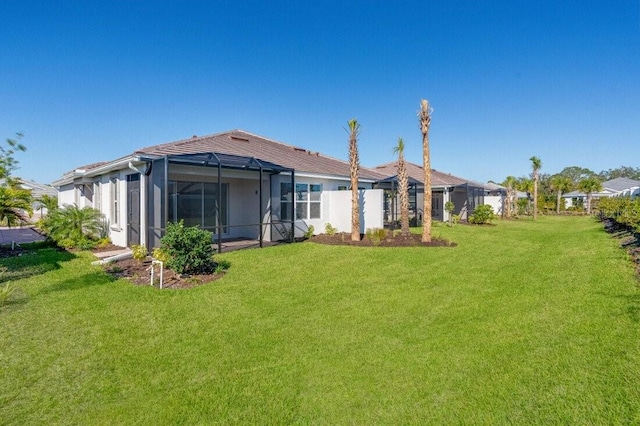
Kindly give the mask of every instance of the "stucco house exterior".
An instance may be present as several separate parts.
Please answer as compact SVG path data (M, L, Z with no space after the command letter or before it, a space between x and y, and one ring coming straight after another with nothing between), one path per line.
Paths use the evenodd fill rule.
M454 214L459 215L462 220L466 220L476 207L485 203L485 198L496 190L484 184L432 169L431 177L432 195L432 210L431 215L434 220L445 221L449 220L449 213L445 211L444 204L451 200L455 206ZM385 207L385 221L390 222L400 219L400 204L394 192L397 187L397 161L375 166L374 171L390 177L375 186L386 190ZM410 185L409 192L410 218L416 217L418 223L422 222L423 212L424 188L424 176L423 167L414 163L406 162Z
M53 183L59 191L59 205L76 203L80 207L89 206L99 210L106 216L110 237L114 244L124 246L143 244L150 248L158 246L167 223L182 220L189 226L197 225L212 232L218 244L224 239L243 238L264 241L276 241L302 235L311 226L320 234L328 223L342 232L350 232L351 214L350 168L347 162L240 130L225 132L146 147L111 161L95 163L72 170ZM378 171L361 167L359 173L361 233L368 228L383 228L383 189L374 189L374 184L386 177Z
M592 199L595 200L605 197L621 197L619 196L634 198L640 196L640 181L622 177L620 178L616 178L602 183L603 190L597 193L592 194ZM579 191L573 191L563 194L562 196L565 201L565 205L567 208L577 206L586 206L586 194Z

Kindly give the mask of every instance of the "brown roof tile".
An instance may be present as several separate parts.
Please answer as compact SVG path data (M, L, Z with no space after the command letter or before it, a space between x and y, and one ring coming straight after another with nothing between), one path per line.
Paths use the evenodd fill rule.
M302 172L343 176L350 176L350 170L348 162L325 156L319 153L272 140L240 130L235 130L201 137L195 136L191 138L179 141L147 147L138 150L133 154L160 155L182 154L214 152L255 158L273 163ZM361 166L359 174L360 178L380 180L388 176Z
M432 169L431 179L432 181L432 186L455 186L467 183L471 183L471 181L449 174L438 171L439 170ZM420 182L424 182L424 176L423 167L410 162L406 162L408 175L412 178ZM374 170L388 176L392 176L397 174L397 162L391 162L375 167Z

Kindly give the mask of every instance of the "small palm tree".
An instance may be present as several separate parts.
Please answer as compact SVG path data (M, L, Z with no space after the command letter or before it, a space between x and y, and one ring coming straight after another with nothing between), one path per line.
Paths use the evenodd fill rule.
M587 213L591 215L592 199L593 193L596 193L602 190L602 184L598 178L593 176L585 178L578 183L578 189L586 194L587 200Z
M527 213L529 214L531 211L531 197L533 190L533 182L530 178L522 177L517 180L517 190L527 193Z
M102 213L98 210L88 207L81 208L75 205L66 205L59 209L54 209L43 222L43 229L54 241L59 242L65 241L64 245L77 246L83 244L86 240L97 239L104 227L104 219Z
M15 226L28 221L29 217L33 212L32 207L32 195L31 191L20 187L12 180L8 178L8 185L0 186L0 223L6 224L6 226Z
M397 144L392 151L398 155L397 171L398 181L398 187L400 199L401 213L401 235L406 236L410 236L409 219L409 207L408 184L408 174L406 164L404 157L404 151L405 145L403 139L400 137Z
M431 173L429 138L429 132L431 120L431 115L433 111L428 101L424 99L421 102L421 107L418 113L420 127L422 135L423 155L424 190L423 207L423 229L421 242L431 242L431 236L432 216L431 218L432 202Z
M44 194L36 201L39 201L42 206L47 209L48 212L50 212L57 209L58 207L58 198L50 195Z
M356 119L348 120L349 146L349 155L350 173L352 197L352 209L351 232L351 241L360 241L359 203L358 179L359 167L359 160L357 143L360 130L360 126Z
M533 187L533 220L537 219L538 190L539 176L539 171L542 165L541 159L533 155L530 159L532 163Z
M551 176L550 185L551 189L555 191L557 196L556 209L556 213L560 215L561 200L562 194L569 191L573 188L573 183L569 177L558 174Z

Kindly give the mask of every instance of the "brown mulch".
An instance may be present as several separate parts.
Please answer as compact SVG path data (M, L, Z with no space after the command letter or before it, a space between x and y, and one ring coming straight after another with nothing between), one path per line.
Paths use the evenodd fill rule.
M141 285L150 285L151 271L152 264L150 259L141 262L130 258L104 264L105 271L117 279L123 278L129 280L132 284ZM169 288L178 289L194 287L212 282L222 277L223 273L183 275L178 274L168 268L164 268L163 275L163 288ZM157 265L154 275L154 287L159 287L159 271Z
M321 244L336 245L343 245L367 247L375 246L384 247L456 247L456 243L441 239L432 239L432 241L427 243L422 243L420 234L412 234L407 237L399 235L393 236L389 232L387 237L376 244L365 236L361 236L361 241L352 241L350 233L337 233L333 235L322 234L311 237L308 241Z

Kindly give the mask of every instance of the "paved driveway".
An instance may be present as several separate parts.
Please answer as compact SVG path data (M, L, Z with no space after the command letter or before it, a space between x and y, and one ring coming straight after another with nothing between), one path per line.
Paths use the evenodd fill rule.
M24 243L28 243L45 240L45 237L37 232L31 227L13 227L15 228L0 227L0 245L9 245L13 242L20 244Z

